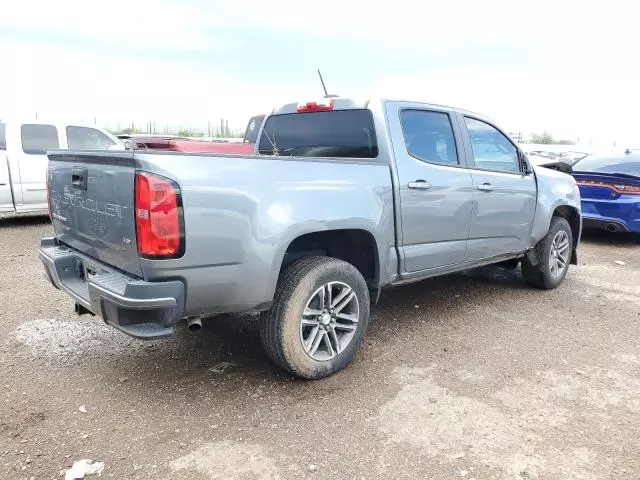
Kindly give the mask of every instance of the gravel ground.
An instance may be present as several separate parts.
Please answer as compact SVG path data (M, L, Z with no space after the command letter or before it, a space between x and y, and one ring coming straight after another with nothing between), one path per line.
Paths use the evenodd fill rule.
M256 329L246 317L227 317L208 320L199 336L181 329L172 340L144 344L104 326L98 318L74 317L70 300L44 281L36 251L39 238L52 232L49 223L41 218L0 219L0 479L55 479L77 459L104 461L102 477L152 479L278 479L301 478L334 479L404 478L409 479L639 479L640 469L640 238L588 235L582 243L579 267L572 266L566 281L554 292L539 292L525 287L519 273L489 268L386 291L374 312L369 334L355 363L341 373L316 383L294 380L271 365L262 351Z

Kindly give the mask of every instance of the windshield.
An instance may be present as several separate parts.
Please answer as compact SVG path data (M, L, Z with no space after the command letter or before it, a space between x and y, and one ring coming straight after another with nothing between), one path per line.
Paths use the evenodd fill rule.
M622 174L640 176L640 154L626 154L622 155L589 155L575 163L572 169L577 172L621 173Z
M339 110L328 112L323 112L288 114L271 116L266 121L263 133L260 139L259 153L265 155L321 157L375 158L378 154L378 149L371 111L363 110Z

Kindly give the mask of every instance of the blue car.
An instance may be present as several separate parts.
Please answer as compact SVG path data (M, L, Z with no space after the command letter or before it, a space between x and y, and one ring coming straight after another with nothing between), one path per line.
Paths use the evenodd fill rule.
M602 155L589 155L575 163L572 167L574 177L579 186L582 202L583 227L588 228L592 227L606 230L610 232L635 232L640 233L640 153L627 150L624 154Z

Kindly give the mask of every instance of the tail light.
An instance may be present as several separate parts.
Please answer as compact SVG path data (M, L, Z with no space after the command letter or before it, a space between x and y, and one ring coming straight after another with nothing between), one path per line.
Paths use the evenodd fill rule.
M176 183L166 178L144 172L137 172L135 179L135 216L138 251L141 257L156 259L178 258L184 253L184 230L182 202L179 188Z
M332 111L334 108L334 103L332 99L324 99L317 102L308 102L305 104L299 104L297 108L297 112L300 113L315 112Z
M598 180L585 179L581 179L577 182L579 186L599 187L608 188L613 191L620 194L629 194L640 195L640 186L627 184L616 182L616 183Z

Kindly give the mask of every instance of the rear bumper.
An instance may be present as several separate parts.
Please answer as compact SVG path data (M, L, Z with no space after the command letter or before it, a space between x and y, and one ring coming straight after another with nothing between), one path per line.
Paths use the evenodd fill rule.
M602 230L613 232L629 232L630 230L626 223L618 219L613 218L595 217L583 217L583 228L587 229Z
M92 258L58 243L55 238L45 238L41 240L40 255L47 279L57 288L65 292L73 298L75 302L93 314L101 316L106 323L135 338L150 339L165 337L173 334L173 326L183 317L184 307L184 283L178 280L155 282L147 282L114 269Z
M594 228L620 232L640 232L640 200L637 195L633 196L630 195L613 200L582 198L582 211L583 221L585 228Z

